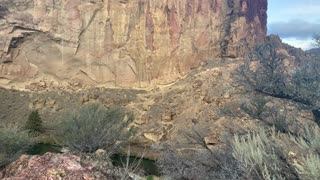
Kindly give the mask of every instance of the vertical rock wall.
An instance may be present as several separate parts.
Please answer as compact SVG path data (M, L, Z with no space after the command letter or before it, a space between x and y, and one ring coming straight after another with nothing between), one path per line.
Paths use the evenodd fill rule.
M143 87L155 84L169 83L186 74L190 69L198 66L200 62L212 57L241 57L250 46L263 42L266 34L267 6L267 0L0 0L0 60L0 84L18 81L29 81L36 78L46 77L60 81L71 81L85 84L130 87L138 86Z

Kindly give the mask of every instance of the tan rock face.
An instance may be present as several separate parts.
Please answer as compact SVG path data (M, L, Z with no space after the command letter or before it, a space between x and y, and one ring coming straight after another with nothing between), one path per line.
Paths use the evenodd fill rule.
M211 57L219 57L223 56L236 57L242 56L247 48L263 41L266 33L266 20L267 0L176 0L172 1L160 0L8 0L0 0L1 5L0 22L0 76L1 82L10 82L14 80L26 81L40 77L50 78L59 81L70 81L93 85L103 85L131 87L136 86L144 87L154 84L162 84L171 82L184 75L203 61Z

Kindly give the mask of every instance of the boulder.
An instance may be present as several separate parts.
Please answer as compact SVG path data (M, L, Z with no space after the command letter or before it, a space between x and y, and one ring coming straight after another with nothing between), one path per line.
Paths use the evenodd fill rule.
M105 179L104 175L100 173L93 170L93 165L87 164L83 166L80 162L80 157L74 155L68 154L61 154L47 153L42 156L35 156L23 155L17 160L8 166L2 171L0 175L0 179L9 180L21 180L25 179L32 180L48 180L63 179L76 180L81 179L85 180L100 179Z

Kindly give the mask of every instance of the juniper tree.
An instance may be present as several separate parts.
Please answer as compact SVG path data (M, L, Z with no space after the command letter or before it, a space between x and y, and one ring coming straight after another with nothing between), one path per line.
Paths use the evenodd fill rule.
M25 125L25 129L29 131L29 133L31 133L38 134L43 133L44 129L43 128L42 121L38 111L32 111L28 118L28 119Z

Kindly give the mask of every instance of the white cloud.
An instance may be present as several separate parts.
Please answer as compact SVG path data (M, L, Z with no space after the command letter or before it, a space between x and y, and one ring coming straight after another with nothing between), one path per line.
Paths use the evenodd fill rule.
M281 40L286 43L297 48L300 48L304 50L308 50L314 47L313 46L314 41L312 39L302 40L294 38L284 38Z
M268 0L268 34L277 34L282 38L284 42L298 48L301 48L305 50L313 48L313 44L312 35L317 32L320 32L320 0Z
M268 28L268 33L272 34L276 34L280 35L280 37L284 38L288 38L292 37L302 39L307 39L312 37L314 33L320 31L320 22L314 23L312 23L302 19L293 19L288 21L278 22L269 23Z

